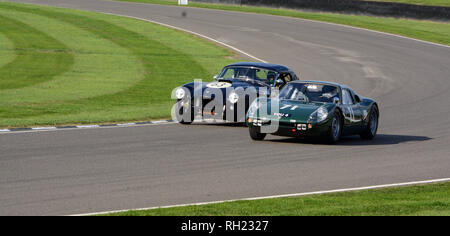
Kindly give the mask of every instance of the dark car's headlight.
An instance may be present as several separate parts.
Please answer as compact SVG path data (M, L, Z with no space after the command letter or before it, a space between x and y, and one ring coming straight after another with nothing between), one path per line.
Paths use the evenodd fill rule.
M231 93L230 94L228 98L229 102L233 104L237 103L239 99L239 95L237 93L233 92Z
M178 88L175 93L176 98L179 99L183 99L185 97L186 93L184 89L182 88Z

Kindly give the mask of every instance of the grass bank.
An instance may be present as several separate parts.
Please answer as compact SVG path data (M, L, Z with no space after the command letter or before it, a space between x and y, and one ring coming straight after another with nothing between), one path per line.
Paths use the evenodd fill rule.
M212 76L225 65L237 61L235 54L206 40L188 34L151 23L128 18L81 11L12 3L0 2L0 103L0 128L66 124L103 123L139 120L148 120L169 117L172 102L170 95L173 88L197 78L212 80Z
M299 197L271 199L247 201L240 201L216 204L159 209L138 211L131 211L112 214L108 214L111 216L256 216L371 216L450 216L450 182L445 183L380 189L307 196Z
M366 1L371 1L388 2L392 2L403 3L419 5L436 6L445 6L450 7L450 1L446 0L368 0Z
M263 7L245 6L214 4L194 2L189 2L189 7L194 7L212 9L264 14L292 17L333 23L357 27L395 34L427 41L449 45L450 45L450 23L415 20L390 18L386 17L376 17L370 16L352 15L325 13L315 13L284 9L278 9ZM119 1L170 5L177 6L177 1L173 0L121 0Z

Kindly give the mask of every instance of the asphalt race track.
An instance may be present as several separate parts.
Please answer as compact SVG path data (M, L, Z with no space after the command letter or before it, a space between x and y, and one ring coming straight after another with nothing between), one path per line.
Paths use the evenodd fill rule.
M350 85L362 95L374 98L379 102L381 113L379 136L373 141L363 141L356 137L346 138L336 146L296 141L292 139L270 136L263 142L251 142L246 128L234 125L210 125L200 124L189 126L174 124L133 127L0 134L0 215L36 214L40 215L57 214L62 215L254 197L443 178L450 178L450 48L385 34L347 27L282 17L199 9L93 0L22 0L32 3L112 13L148 19L194 31L231 45L266 61L289 65L304 79L334 81ZM188 17L181 17L184 10Z

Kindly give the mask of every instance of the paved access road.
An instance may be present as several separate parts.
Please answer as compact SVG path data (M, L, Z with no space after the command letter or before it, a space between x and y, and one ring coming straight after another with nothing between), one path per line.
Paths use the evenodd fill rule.
M450 48L359 29L282 17L211 10L93 0L20 0L25 2L112 13L154 20L203 34L236 47L266 61L289 65L305 79L335 81L350 85L361 94L378 100L382 112L380 134L375 141L362 141L357 137L347 138L336 146L308 143L299 143L291 139L269 136L266 142L251 142L246 128L230 125L199 125L185 126L173 124L151 126L5 134L0 135L0 214L12 215L35 214L72 214L230 199L354 187L450 177L450 90ZM187 18L182 18L182 10L187 12Z

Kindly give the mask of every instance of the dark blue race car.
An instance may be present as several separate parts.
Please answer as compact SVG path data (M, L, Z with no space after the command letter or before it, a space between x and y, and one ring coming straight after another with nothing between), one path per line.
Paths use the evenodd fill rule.
M270 95L273 88L282 88L288 83L299 79L295 73L289 68L282 65L262 63L243 62L225 66L219 75L214 76L215 81L211 82L192 82L184 85L176 90L175 95L177 102L175 109L175 113L177 121L183 124L191 124L196 116L200 115L205 119L211 118L217 120L225 120L233 122L244 122L246 114L250 105L257 97Z

